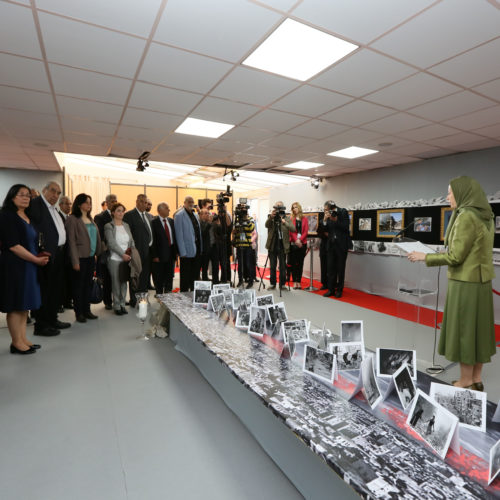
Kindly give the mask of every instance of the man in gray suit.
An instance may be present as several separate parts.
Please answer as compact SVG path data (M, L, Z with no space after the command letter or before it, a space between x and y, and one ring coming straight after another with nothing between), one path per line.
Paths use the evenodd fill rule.
M153 241L153 235L146 209L147 203L147 197L143 194L138 194L136 201L136 208L125 213L123 220L129 225L136 247L141 257L142 269L138 282L138 285L136 289L130 286L130 306L135 308L136 300L135 293L144 292L148 291L149 280L151 268L151 248Z

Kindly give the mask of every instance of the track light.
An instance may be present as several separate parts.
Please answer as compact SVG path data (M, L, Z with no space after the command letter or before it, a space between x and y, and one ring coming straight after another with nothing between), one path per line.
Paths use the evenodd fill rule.
M320 185L323 180L322 178L318 177L311 177L310 181L311 185L312 188L318 190Z
M145 151L138 158L136 171L143 172L144 172L147 167L149 167L149 164L147 160L151 153L147 151Z
M235 170L230 170L228 173L226 169L223 179L224 181L229 180L233 182L235 182L239 176L239 173L234 171Z

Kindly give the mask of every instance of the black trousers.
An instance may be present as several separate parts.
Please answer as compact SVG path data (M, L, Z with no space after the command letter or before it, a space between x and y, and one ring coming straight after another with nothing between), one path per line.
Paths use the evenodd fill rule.
M301 249L294 245L291 245L290 250L288 256L290 267L291 275L294 283L301 283L302 278L304 261L307 249L307 247L302 245Z
M112 281L107 264L107 260L106 256L100 256L96 265L96 273L98 277L102 280L103 288L103 301L105 305L112 305Z
M342 292L344 285L345 269L347 256L347 252L334 244L328 247L327 258L327 284L329 291L333 293L336 289Z
M79 258L80 267L79 271L72 270L73 299L75 315L78 316L90 312L90 298L93 278L95 267L95 257Z
M328 286L327 267L327 246L325 241L325 243L321 242L319 253L320 259L321 280L321 284L325 287Z
M137 288L132 287L132 282L129 282L130 304L134 308L136 304L136 299L135 294L138 293L148 292L150 281L151 268L151 264L150 247L144 252L140 252L141 261L142 269L138 281Z
M239 282L244 282L242 281L250 282L255 279L255 261L254 252L251 247L241 247L237 248L237 252L238 278Z
M63 288L62 285L65 259L64 250L64 246L60 246L50 259L47 265L39 268L39 281L41 293L41 308L32 313L36 320L34 327L35 331L45 329L43 328L52 327L57 320L57 313L61 303L62 292Z
M200 276L201 256L197 256L192 258L180 257L180 291L183 292L194 290L194 281L199 280Z
M209 280L208 275L208 269L211 258L210 250L209 248L206 252L204 251L201 256L201 263L202 279L203 281L207 281Z
M279 265L279 270L280 278L279 282L280 286L284 286L287 280L287 271L286 260L284 252L277 253L269 251L268 255L270 264L270 284L275 287L276 283L276 273L278 263Z
M230 278L230 272L229 261L227 257L223 255L223 250L224 248L222 243L217 243L212 245L210 255L212 266L212 280L213 284L224 283L228 282ZM219 277L219 266L220 268L220 280Z
M70 260L68 255L65 251L65 255L61 279L62 287L60 300L61 304L60 305L66 308L70 308L72 301L72 269Z
M152 262L152 271L153 281L155 288L157 294L167 293L172 291L173 286L173 282L175 267L175 259L170 259L165 262Z

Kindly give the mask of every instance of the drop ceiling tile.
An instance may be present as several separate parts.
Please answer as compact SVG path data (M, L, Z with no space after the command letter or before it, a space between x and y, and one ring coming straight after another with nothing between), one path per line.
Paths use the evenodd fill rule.
M137 109L128 108L125 114L122 122L124 125L128 125L149 128L154 128L164 130L165 134L175 129L183 121L183 117L162 113Z
M500 66L499 62L500 46L500 38L495 40L431 68L429 71L448 80L456 82L467 87L473 86L500 77ZM500 15L497 14L497 32L500 25Z
M129 104L132 107L183 115L188 114L201 99L201 95L163 87L157 85L153 85L141 82L137 82L134 87Z
M141 0L141 2L124 2L121 0L107 0L103 2L100 0L86 0L83 2L73 2L65 0L36 0L37 8L95 24L145 37L149 36L156 15L161 4L161 0Z
M248 142L253 144L257 144L264 140L276 135L276 133L265 130L253 128L242 126L237 126L228 132L223 136L224 140L228 140L243 141Z
M33 91L23 90L7 87L0 87L0 107L10 108L29 111L45 113L55 113L54 101L50 94Z
M39 17L48 61L119 76L133 78L141 56L145 47L145 40L140 39L48 14L40 13Z
M261 4L267 5L275 9L277 9L286 12L292 8L297 2L297 0L259 0L258 3Z
M25 141L32 144L39 142L45 143L47 141L61 142L62 140L61 134L58 128L29 127L16 125L10 125L5 128L17 139L27 140Z
M423 68L428 67L488 40L498 36L498 29L500 22L500 11L487 2L471 2L467 0L444 0L405 24L375 42L372 46L381 51Z
M279 148L275 147L267 146L261 144L253 147L247 150L244 154L248 154L262 156L269 158L271 158L274 156L278 156L284 152L283 148Z
M205 137L188 135L186 134L173 133L166 139L166 144L170 144L178 146L189 146L194 148L198 147L202 147L207 145L213 142L213 138L209 138Z
M245 120L260 111L260 107L225 100L213 97L206 97L190 114L189 116L196 118L230 124L237 124Z
M500 102L500 79L496 79L496 80L474 87L474 91L476 91L486 96L496 100Z
M361 125L395 113L395 110L364 101L357 100L342 107L321 116L321 119L334 121L335 122L353 126Z
M117 123L121 115L123 107L119 105L108 104L99 102L60 96L56 97L58 103L59 113L63 116L88 119L98 121L103 121L111 123Z
M447 148L460 150L460 145L469 142L475 142L484 138L477 135L466 132L461 132L454 135L433 139L427 140L426 143L443 148Z
M355 2L348 0L325 1L321 0L304 0L293 12L293 14L330 31L335 34L345 37L350 40L360 42L365 44L417 13L431 4L432 0L405 1L379 0L375 2L368 0L359 0Z
M152 143L157 143L161 141L167 135L164 130L142 127L135 126L121 125L117 132L118 138L123 139L129 140L142 141L146 140Z
M153 43L150 47L139 75L140 80L145 81L188 91L204 93L208 92L232 67L230 64L206 57Z
M394 82L402 79L416 72L414 68L393 60L387 57L376 53L367 49L364 49L351 55L342 61L311 80L311 84L358 97L374 91Z
M468 91L464 91L409 109L410 113L435 121L443 121L457 116L487 108L496 105L493 101L482 97Z
M245 122L245 126L271 130L279 132L283 132L297 125L306 121L306 118L278 111L270 110L264 110L249 120Z
M101 146L110 147L112 140L112 136L97 135L89 134L82 134L71 132L65 132L64 138L66 142L78 144L85 144Z
M366 140L360 142L358 145L362 147L366 147L384 152L387 152L397 154L402 154L396 151L400 147L412 144L409 140L400 137L388 135L389 136L384 136Z
M376 140L382 137L387 134L381 134L380 132L353 128L346 131L336 135L332 138L330 140L340 144L344 144L350 146L356 146L363 143Z
M285 149L295 149L311 142L310 138L299 137L291 135L286 134L282 134L274 138L272 138L262 143L263 145Z
M474 133L496 139L500 139L500 117L499 119L499 123L486 127L484 127L474 130Z
M188 158L189 162L195 165L211 165L215 163L223 163L227 156L227 152L216 151L212 150L201 150Z
M491 138L483 139L467 143L460 144L460 151L471 151L496 147L500 146L500 139L495 139Z
M50 64L50 70L56 94L72 97L76 97L122 105L125 103L127 97L132 83L130 80L109 76L102 75L97 73Z
M2 70L0 74L0 84L23 88L50 92L50 88L47 77L44 64L40 61L0 53L0 66Z
M229 61L236 62L243 58L257 42L261 38L265 36L280 19L280 15L274 12L243 0L219 0L215 2L201 2L197 0L169 0L163 13L161 21L155 34L155 40Z
M7 127L13 125L19 127L45 127L51 129L59 129L59 123L55 114L39 113L28 111L6 109L2 111L2 120Z
M399 133L400 136L416 141L427 141L428 139L432 139L457 134L457 129L438 124L433 124L410 130L404 131Z
M366 100L395 108L399 110L404 110L444 96L459 91L459 87L447 83L435 77L422 73L418 74L371 94L365 97Z
M498 123L500 114L500 105L455 118L444 122L444 124L464 130L472 130L494 124Z
M212 91L212 95L225 98L257 105L265 106L297 87L299 83L288 79L259 71L241 67L237 67Z
M231 141L223 140L219 139L208 145L205 149L214 149L220 151L230 152L237 153L242 152L254 146L253 144L245 142Z
M66 143L67 151L69 153L90 155L101 156L105 156L107 152L108 148L107 146L99 145L94 145L74 143Z
M314 117L332 109L336 108L352 100L352 98L334 92L305 85L295 90L272 105L273 109L305 115L310 117Z
M33 18L32 9L4 2L0 2L0 19L2 19L2 28L0 31L0 46L3 51L41 59L41 52Z
M431 124L426 120L409 115L405 113L397 113L397 114L386 117L364 125L364 128L378 132L382 134L395 134L401 131L413 129L422 126Z
M323 139L346 130L347 127L337 124L321 120L312 120L288 131L288 133L293 135L306 137L314 139Z
M415 144L409 144L392 150L393 153L409 156L417 157L422 153L428 152L431 148L433 150L437 149L425 144L413 143Z
M72 132L96 135L102 134L103 135L112 137L117 127L116 124L102 122L78 118L62 117L62 125L66 135L67 132Z

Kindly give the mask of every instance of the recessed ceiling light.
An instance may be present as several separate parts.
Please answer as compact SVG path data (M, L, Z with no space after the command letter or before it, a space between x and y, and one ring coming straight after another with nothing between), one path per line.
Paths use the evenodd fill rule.
M380 151L369 149L352 146L352 147L347 148L340 150L328 153L328 156L332 156L350 159L352 159L377 153Z
M322 166L325 164L311 162L303 161L300 161L289 164L283 166L283 167L295 169L310 169L316 167Z
M187 117L184 121L175 131L176 133L206 137L217 138L221 136L236 125L210 121Z
M290 19L286 19L249 57L244 60L242 64L301 81L307 80L351 52L358 48L358 46L340 39L321 31Z

